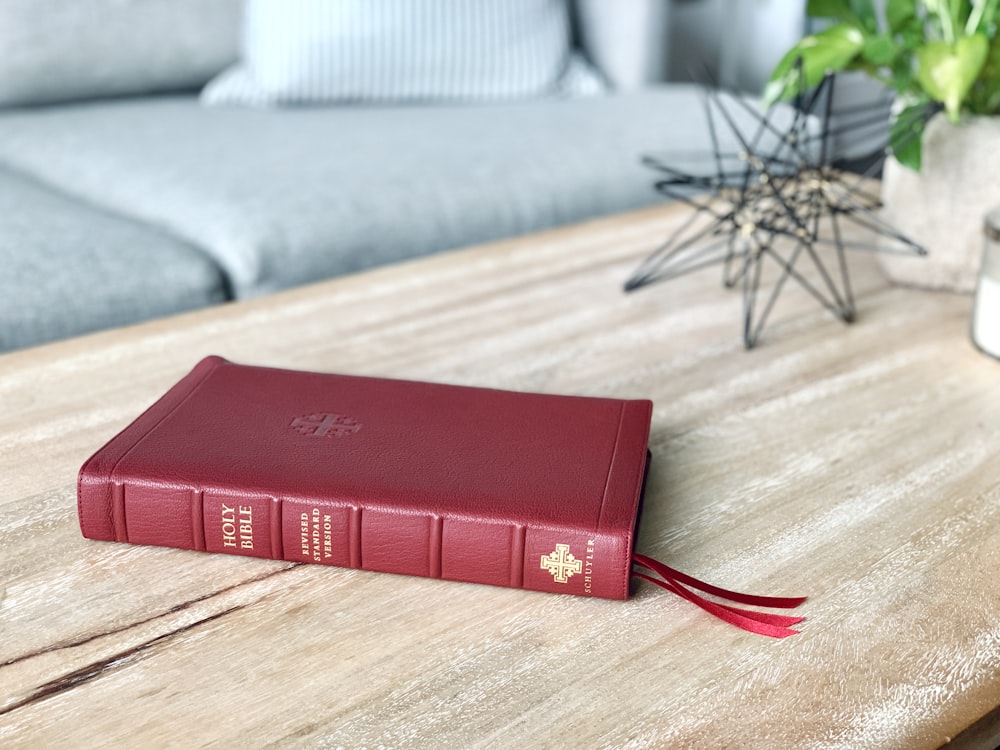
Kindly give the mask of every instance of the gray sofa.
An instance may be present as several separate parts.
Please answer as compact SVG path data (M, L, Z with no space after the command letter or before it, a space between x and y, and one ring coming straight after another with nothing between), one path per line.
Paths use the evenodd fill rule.
M641 153L666 148L705 149L709 144L698 90L686 85L619 86L597 96L531 98L499 103L323 106L269 109L204 107L198 100L199 86L228 62L224 53L198 64L208 67L180 92L115 90L108 95L72 100L57 90L35 103L0 92L0 161L0 350L7 350L277 290L383 264L638 207L663 200L651 187L655 176L638 164ZM621 61L650 70L661 51L651 43L640 60L620 16L615 34L583 15L582 47L610 78L622 80ZM653 2L631 8L638 20L667 24ZM237 23L236 0L212 0L230 8L213 19L218 28ZM194 0L144 0L183 8ZM28 14L34 0L17 0Z

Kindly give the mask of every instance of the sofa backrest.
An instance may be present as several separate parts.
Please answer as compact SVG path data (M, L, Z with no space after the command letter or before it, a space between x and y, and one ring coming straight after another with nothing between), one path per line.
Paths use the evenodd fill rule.
M129 95L198 89L238 58L244 0L3 0L0 4L0 107L13 107ZM586 56L615 88L630 89L665 78L671 0L567 0L573 7L578 27L578 40Z
M668 75L670 26L672 13L672 3L667 0L575 0L579 42L588 60L599 69L614 88L624 90L639 88L650 83L666 80Z
M243 0L3 0L0 4L0 107L55 103L65 101L198 88L236 59Z

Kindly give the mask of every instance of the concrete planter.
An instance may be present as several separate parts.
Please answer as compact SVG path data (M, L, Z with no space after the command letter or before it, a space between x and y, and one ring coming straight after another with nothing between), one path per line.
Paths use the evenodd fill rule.
M899 284L967 293L974 292L983 243L983 220L987 211L1000 205L1000 117L969 117L956 126L940 113L928 123L923 140L922 170L918 175L890 158L886 160L882 182L883 217L905 235L924 246L930 255L920 258L879 253L879 262L889 278Z

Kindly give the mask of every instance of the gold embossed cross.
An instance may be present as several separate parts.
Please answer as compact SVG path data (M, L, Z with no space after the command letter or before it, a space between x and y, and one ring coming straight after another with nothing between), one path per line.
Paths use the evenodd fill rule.
M557 544L555 550L548 555L541 558L540 565L542 569L547 569L552 575L555 582L567 584L569 577L582 572L582 561L575 558L567 544Z

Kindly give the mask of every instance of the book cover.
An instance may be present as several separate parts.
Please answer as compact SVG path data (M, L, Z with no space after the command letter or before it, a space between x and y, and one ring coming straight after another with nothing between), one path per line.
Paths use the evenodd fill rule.
M616 599L628 598L635 530L645 470L652 405L650 401L547 395L377 378L302 372L240 365L210 356L82 465L78 486L78 509L82 535L92 539L174 547Z

